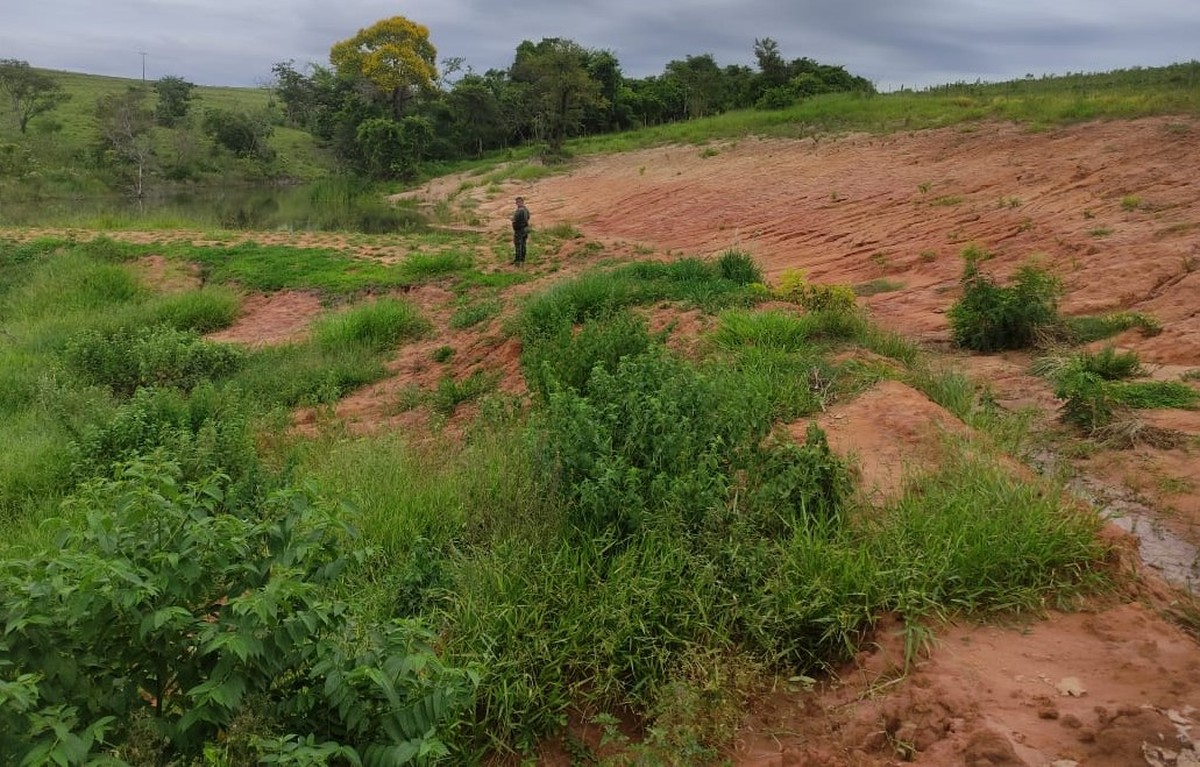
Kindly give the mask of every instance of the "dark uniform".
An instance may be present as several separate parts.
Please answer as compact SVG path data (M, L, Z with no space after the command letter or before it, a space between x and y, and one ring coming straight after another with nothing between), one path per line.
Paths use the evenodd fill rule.
M514 251L514 264L523 264L526 257L526 245L529 233L530 211L525 207L523 198L517 198L517 207L512 216Z

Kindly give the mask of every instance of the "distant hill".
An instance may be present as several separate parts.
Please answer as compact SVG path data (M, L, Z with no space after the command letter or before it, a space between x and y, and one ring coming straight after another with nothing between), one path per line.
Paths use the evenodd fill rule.
M327 175L335 167L331 158L308 133L281 125L272 90L263 88L199 86L194 87L188 118L180 128L154 128L155 150L166 165L182 151L204 150L206 178L227 179L231 177L285 177L302 181ZM104 97L143 87L148 89L147 105L152 109L157 102L153 81L34 68L38 72L54 77L70 98L47 114L32 119L24 136L19 132L8 103L0 100L0 193L11 195L38 189L42 194L84 189L92 190L103 184L94 159L97 136L96 105ZM205 113L212 110L259 115L272 115L273 131L268 141L276 156L272 167L249 168L244 161L222 156L205 144L199 128Z

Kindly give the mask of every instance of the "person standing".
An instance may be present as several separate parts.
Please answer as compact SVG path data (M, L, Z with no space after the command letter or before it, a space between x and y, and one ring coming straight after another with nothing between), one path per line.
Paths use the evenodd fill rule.
M529 232L530 212L526 205L523 197L518 196L515 200L516 208L512 215L513 240L514 244L514 257L513 264L519 265L525 263L526 253L526 246Z

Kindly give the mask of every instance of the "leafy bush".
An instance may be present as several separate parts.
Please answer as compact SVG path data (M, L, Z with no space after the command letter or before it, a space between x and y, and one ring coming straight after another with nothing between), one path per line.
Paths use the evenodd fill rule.
M1092 433L1112 423L1125 412L1138 409L1193 407L1200 398L1200 393L1185 383L1176 381L1129 381L1125 380L1142 374L1143 370L1135 352L1119 352L1111 345L1095 353L1082 352L1065 358L1050 358L1039 361L1036 371L1054 380L1056 396L1064 401L1061 415L1064 420Z
M584 391L594 368L598 366L612 372L623 357L642 354L650 348L650 337L644 320L630 312L620 312L609 318L586 321L577 334L569 325L562 325L556 333L538 337L527 346L521 357L529 387L545 401L556 388L568 388L578 392Z
M714 506L724 502L730 483L722 462L723 445L742 441L730 438L737 427L718 418L718 395L708 383L663 354L649 354L623 359L612 374L597 366L587 383L587 397L565 388L551 394L547 416L549 466L569 499L569 522L586 536L611 535L623 537L657 525L695 527Z
M764 450L747 473L751 478L747 503L764 521L758 533L772 538L789 536L797 529L813 526L839 527L844 502L852 487L845 466L831 451L825 433L813 422L809 423L804 444L796 444L790 440L779 442Z
M124 746L158 751L155 762L192 761L249 706L258 710L274 730L257 733L258 757L299 745L313 751L338 752L354 764L401 765L447 753L439 734L471 695L473 676L441 665L425 643L430 636L415 624L391 623L353 648L346 640L355 628L346 605L327 599L323 591L350 561L366 554L348 549L349 531L310 488L290 488L276 493L259 506L220 513L225 483L217 475L186 485L172 464L153 461L129 464L114 479L89 483L67 506L55 548L0 565L0 606L8 621L0 643L0 752L5 763L83 764L104 752L120 754ZM148 715L156 737L148 744L130 743L132 725ZM227 737L216 749L232 748Z
M1019 268L1008 287L1000 286L978 270L978 255L965 253L966 263L962 280L964 295L952 305L947 314L954 340L959 346L977 351L988 352L1032 347L1038 339L1040 333L1061 325L1057 311L1057 301L1062 291L1061 281L1031 263Z
M217 470L231 477L239 491L252 492L252 488L241 486L257 479L259 464L247 406L236 391L219 389L205 383L187 396L171 389L141 388L110 419L86 428L72 445L75 458L73 472L78 479L109 475L113 466L161 449L176 462L187 479L195 480Z
M214 380L229 376L239 368L244 358L242 350L235 346L205 341L193 331L176 330L165 326L132 329L124 328L110 332L90 330L72 338L64 352L64 359L69 369L85 382L108 387L119 397L128 397L141 387L164 386L188 390L205 380Z

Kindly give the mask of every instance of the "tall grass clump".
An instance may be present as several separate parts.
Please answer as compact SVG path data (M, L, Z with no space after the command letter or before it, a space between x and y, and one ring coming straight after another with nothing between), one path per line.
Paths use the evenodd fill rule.
M379 355L367 354L357 347L325 348L309 342L266 347L250 351L239 371L229 379L229 384L243 392L249 398L265 407L282 407L309 406L333 403L350 391L377 380L387 372Z
M1078 506L1065 491L1019 481L998 462L970 456L947 464L914 491L904 495L896 505L870 522L870 549L885 580L884 587L892 606L911 615L932 612L1019 612L1064 606L1068 596L1099 585L1105 580L1097 568L1104 556L1104 545L1095 537L1102 523L1097 515Z
M0 463L0 530L21 520L37 521L48 515L72 487L72 467L74 454L70 446L71 432L40 409L31 409L20 412L6 413L0 421L0 444L5 445Z
M429 330L429 324L411 303L391 298L382 298L377 300L365 302L349 309L318 319L313 327L313 339L317 346L326 350L353 349L371 354L380 354L394 347L401 342L418 338Z
M760 312L736 309L721 313L719 325L712 335L718 345L729 348L746 345L800 352L818 346L856 341L864 336L868 328L867 320L858 313L835 310L820 310L797 314L774 310Z
M407 255L400 264L401 270L414 282L433 278L465 271L471 268L473 261L471 254L466 252L445 251L432 253L414 252Z
M95 312L138 301L145 297L145 290L133 272L121 265L101 262L77 249L72 249L37 263L29 278L7 295L5 318L14 321L30 321L52 316L59 318L78 312Z
M749 285L763 282L763 277L761 269L750 254L736 249L731 249L721 253L717 259L717 271L721 278L739 285Z
M225 285L207 285L199 289L156 296L147 301L146 310L154 324L162 324L180 330L206 334L232 325L239 313L241 300L236 291Z
M1043 332L1055 329L1061 324L1056 304L1063 288L1058 279L1035 264L1029 263L1020 267L1007 287L999 285L979 270L979 263L986 255L969 249L964 252L965 266L961 281L963 296L952 305L947 313L954 341L961 347L982 352L989 352L1032 347Z

